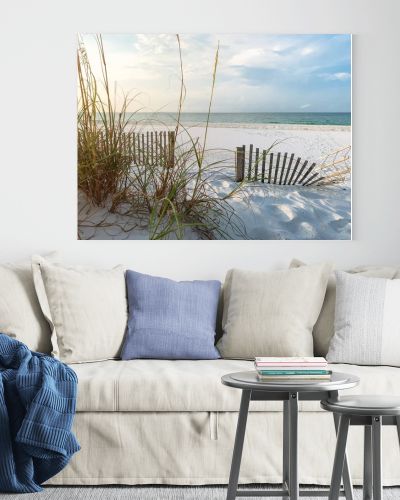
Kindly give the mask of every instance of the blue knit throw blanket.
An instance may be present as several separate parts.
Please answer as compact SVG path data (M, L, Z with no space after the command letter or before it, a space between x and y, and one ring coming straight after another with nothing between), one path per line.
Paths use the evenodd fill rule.
M40 485L65 467L72 455L81 448L71 430L76 405L77 377L74 371L64 364L48 356L30 351L24 344L0 333L0 491L25 493L38 491L42 489Z

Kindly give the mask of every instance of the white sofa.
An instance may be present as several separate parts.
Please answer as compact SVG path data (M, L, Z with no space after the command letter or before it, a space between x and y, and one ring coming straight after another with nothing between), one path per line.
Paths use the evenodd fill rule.
M221 375L232 372L252 369L252 362L229 360L196 361L135 360L131 361L108 361L72 365L80 380L74 429L82 448L62 472L47 482L52 485L147 484L169 484L192 485L227 483L233 446L241 391L221 385ZM251 402L240 479L240 483L277 483L281 482L282 416L282 404L277 402ZM301 402L300 406L299 433L300 481L305 484L329 484L335 443L335 436L332 415L320 409L318 402ZM395 394L400 392L400 369L389 367L371 367L333 364L331 369L359 375L362 384L346 393ZM396 429L391 425L383 430L383 477L385 485L400 485L400 453ZM349 442L349 457L354 484L362 484L362 428L351 428Z
M47 484L60 485L143 484L226 484L228 480L241 391L221 385L221 376L233 372L253 369L253 362L233 360L191 361L144 360L119 360L72 364L79 378L77 408L74 429L82 448L61 473L49 480ZM30 262L0 265L0 331L20 339L33 350L51 353L51 331L39 304L37 293ZM251 402L240 479L241 483L279 483L281 479L282 447L282 402ZM321 410L318 402L304 402L300 404L299 434L300 482L307 484L330 484L335 437L332 415ZM346 393L400 394L400 368L339 365L332 365L333 370L350 372L359 376L362 384ZM333 332L335 285L331 278L320 317L314 328L314 345L317 355L325 355ZM400 452L395 428L391 426L383 430L384 459L383 464L383 480L385 485L400 485ZM354 484L362 484L362 429L353 427L350 431L349 454ZM352 270L366 275L400 279L400 270L393 268L368 267ZM126 316L125 291L123 286L121 314ZM105 328L106 344L111 336Z

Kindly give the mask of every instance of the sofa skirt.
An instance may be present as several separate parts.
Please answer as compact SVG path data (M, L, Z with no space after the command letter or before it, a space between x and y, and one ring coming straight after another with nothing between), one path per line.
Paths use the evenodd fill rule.
M99 485L110 484L141 485L145 484L192 485L226 484L228 481L238 413L234 412L136 412L84 412L76 414L73 428L82 447L64 470L46 483L50 485ZM239 483L280 483L282 471L282 412L249 412ZM299 414L299 477L301 483L326 485L330 483L335 443L335 434L332 414L322 412L304 412ZM395 426L383 428L383 483L387 486L400 485L400 459L399 444ZM350 427L348 453L354 484L362 484L363 456L363 429L358 427Z

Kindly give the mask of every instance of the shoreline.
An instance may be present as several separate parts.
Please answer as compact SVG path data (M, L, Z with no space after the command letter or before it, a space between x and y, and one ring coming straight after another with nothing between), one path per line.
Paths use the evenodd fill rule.
M214 128L219 129L223 128L230 129L257 130L266 130L279 131L292 130L322 132L351 132L351 125L309 124L280 124L248 123L243 123L233 122L229 123L223 122L208 123L208 125L209 129ZM159 125L165 128L171 129L175 129L176 126L171 124L167 125L156 121L152 122L145 123L137 122L136 125L132 124L132 128L138 130L150 128L155 130L159 128ZM204 122L199 123L194 122L182 123L182 124L187 129L200 128L205 129L206 125ZM183 130L182 126L180 128Z

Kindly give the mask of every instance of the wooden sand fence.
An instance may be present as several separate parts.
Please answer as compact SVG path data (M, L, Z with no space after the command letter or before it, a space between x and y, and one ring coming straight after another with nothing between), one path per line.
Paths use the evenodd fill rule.
M279 152L275 153L265 149L255 148L250 143L248 155L246 159L246 146L244 145L236 148L235 163L235 172L236 182L241 182L245 180L252 181L260 181L264 183L279 185L299 185L306 186L328 184L342 181L346 175L350 172L350 168L347 163L350 158L350 146L340 149L329 154L320 162L311 162L300 157L288 152L283 153Z
M120 139L121 143L120 148L125 156L129 157L132 163L137 166L155 166L174 167L174 160L176 140L176 136L175 131L167 131L128 132L122 133ZM105 143L104 132L100 132L98 141Z

